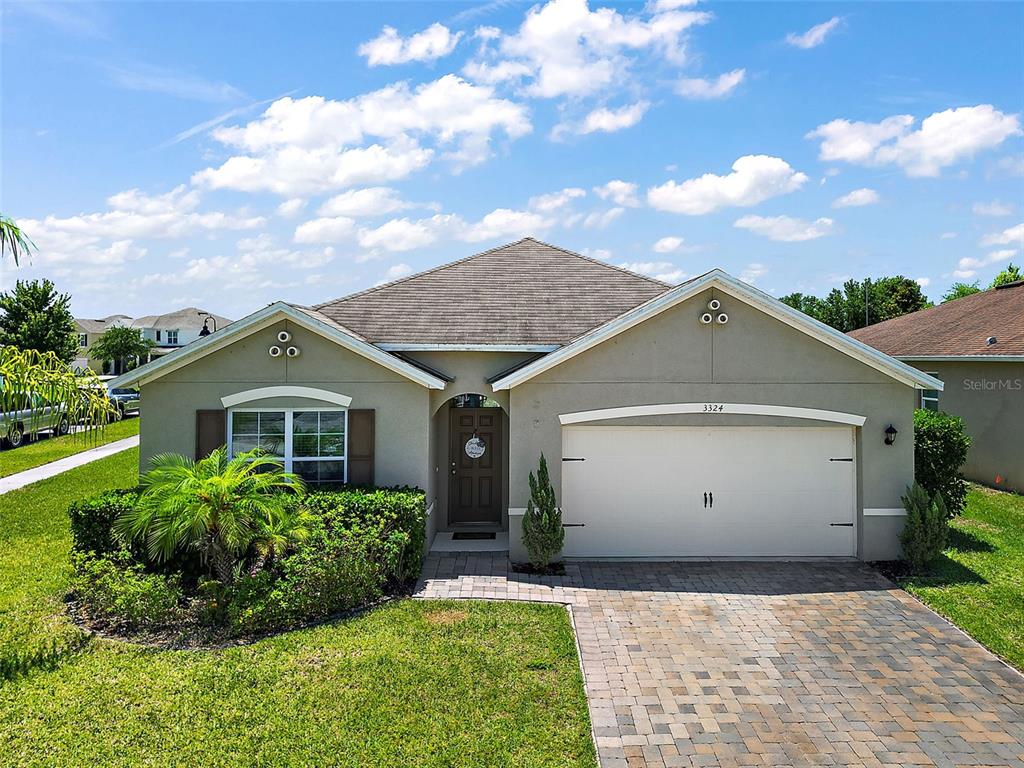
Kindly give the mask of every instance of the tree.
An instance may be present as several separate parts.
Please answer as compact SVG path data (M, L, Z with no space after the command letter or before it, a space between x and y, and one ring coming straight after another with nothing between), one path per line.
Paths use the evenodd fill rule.
M538 569L547 569L562 550L564 542L564 531L561 512L556 505L555 493L550 481L545 456L541 454L537 476L532 471L528 477L531 493L522 523L523 541L529 555L531 564Z
M25 350L34 350L41 353L51 352L65 362L73 361L78 348L75 322L69 308L70 294L58 294L52 282L45 280L17 281L12 292L0 294L0 345L12 346Z
M149 471L140 478L141 495L135 507L119 516L115 522L115 533L125 541L143 540L151 561L164 563L180 549L194 548L224 586L229 586L234 580L236 564L254 544L265 558L278 553L287 545L308 535L306 514L297 512L297 501L305 492L303 481L296 474L282 472L280 461L257 450L229 459L224 446L198 461L176 454L162 454L152 458Z
M1011 262L1006 269L1002 270L994 279L990 286L990 289L1003 285L1019 281L1024 280L1024 275L1019 268Z
M843 332L848 332L872 324L931 306L917 282L902 276L863 280L847 280L841 288L832 289L824 299L796 292L783 297L782 301L812 317Z
M10 253L17 267L21 257L28 255L35 249L34 243L22 231L13 220L0 214L0 259Z
M11 346L2 346L0 350L0 411L8 412L26 409L30 411L27 420L41 414L44 407L57 407L66 411L70 424L83 424L87 430L104 425L113 410L105 387L91 371L77 376L65 362L51 352L41 353L34 350L24 350Z
M123 373L135 364L136 360L145 356L155 344L152 340L144 339L141 330L122 326L114 326L104 332L91 348L91 353L96 359L113 363L117 374Z
M942 303L946 303L961 298L981 292L978 280L973 283L956 282L952 284L947 292L942 296Z

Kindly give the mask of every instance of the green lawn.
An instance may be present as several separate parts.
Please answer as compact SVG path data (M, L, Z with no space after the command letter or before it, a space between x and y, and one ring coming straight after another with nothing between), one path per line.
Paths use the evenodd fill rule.
M331 765L360 766L595 766L585 699L570 622L561 606L512 603L398 601L349 621L288 633L247 646L212 652L150 650L112 641L90 640L82 646L81 633L65 618L62 601L68 574L69 531L65 510L70 499L104 489L135 484L138 453L133 449L0 497L0 657L40 655L25 671L0 682L0 765L91 766L176 765L180 766Z
M8 449L0 452L0 478L46 464L91 448L138 434L139 430L139 418L129 418L109 425L91 435L71 434L60 437L41 437L28 444L16 449Z
M926 576L904 579L901 585L936 611L948 618L980 642L1019 668L1024 669L1024 497L973 485L969 493L965 513L953 521L949 547Z

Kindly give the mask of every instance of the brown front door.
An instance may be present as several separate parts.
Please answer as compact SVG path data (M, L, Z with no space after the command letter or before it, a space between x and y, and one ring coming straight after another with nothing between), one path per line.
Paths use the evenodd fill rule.
M502 413L501 408L462 408L454 407L450 409L449 502L449 522L453 524L478 524L497 525L501 522L502 437L501 433Z

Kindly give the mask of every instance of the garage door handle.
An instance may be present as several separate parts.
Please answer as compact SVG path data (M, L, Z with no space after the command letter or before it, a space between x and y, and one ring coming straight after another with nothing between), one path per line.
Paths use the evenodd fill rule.
M713 507L713 493L708 493L709 499L709 505L712 509Z
M706 509L708 505L708 493L704 491L704 508Z
M581 462L585 461L585 458L577 458L563 457L561 460L564 462Z
M830 527L853 527L853 522L847 522L835 523L830 523Z
M575 527L585 527L585 523L562 523L562 527L564 528Z
M853 458L849 458L830 458L829 461L832 462L853 462Z

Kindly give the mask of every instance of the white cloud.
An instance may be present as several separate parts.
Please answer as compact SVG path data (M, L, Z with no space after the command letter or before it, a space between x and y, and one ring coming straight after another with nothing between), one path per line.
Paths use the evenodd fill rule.
M360 184L375 184L400 179L428 165L439 153L460 167L485 161L490 154L490 142L496 133L515 140L533 130L525 106L495 96L491 88L470 83L452 74L414 87L403 81L341 102L314 96L298 99L287 97L273 102L260 117L244 125L219 127L212 134L217 141L246 153L231 157L220 166L199 171L192 178L197 185L246 191L269 191L291 196L318 193Z
M957 268L952 274L956 277L962 279L972 277L976 274L977 270L987 266L1009 260L1017 254L1017 249L1003 249L994 251L981 258L969 257L962 258L958 261Z
M402 38L394 27L385 26L379 36L359 46L358 53L367 59L368 66L392 65L413 62L431 62L451 53L462 36L462 32L453 33L445 26L439 23L434 23L429 27L407 38Z
M129 68L107 65L105 67L115 85L128 90L164 94L179 98L210 102L229 102L244 98L245 94L237 88L227 83L207 80L201 77L146 65Z
M929 286L931 282L931 278L927 277L918 277L915 281L920 287L925 288Z
M586 191L580 188L566 188L557 192L536 196L529 199L529 207L534 210L544 213L549 213L564 208L574 200L586 196Z
M603 211L599 211L588 214L583 220L583 227L590 229L604 229L625 212L625 208L621 207L616 207Z
M961 107L934 113L922 121L919 130L913 131L914 118L909 115L892 116L877 123L855 122L839 119L824 124L807 134L807 138L821 138L819 158L825 161L842 161L864 165L898 165L911 177L937 176L943 168L972 157L978 152L998 146L1008 138L1022 133L1018 116L1004 114L990 105L984 104L971 107Z
M804 33L789 33L786 37L786 42L792 46L804 49L808 49L816 47L824 43L826 39L843 21L842 17L833 17L827 21L812 27Z
M1024 177L1024 155L1012 155L1000 158L993 166L989 173L990 176L999 176Z
M997 200L986 202L978 202L973 205L972 210L975 215L983 216L996 217L1008 216L1014 214L1014 206Z
M706 100L723 98L729 95L745 79L745 69L740 68L723 74L714 79L694 78L686 78L679 80L676 84L676 92L681 96L692 99Z
M757 280L768 272L768 268L763 264L754 262L749 264L740 272L739 279L749 284L754 284Z
M734 223L735 227L745 229L774 241L783 242L801 242L815 239L832 234L834 229L834 220L827 218L820 218L812 222L784 215L772 217L765 217L753 215L749 215L741 218Z
M940 235L940 239L944 240L953 239L957 237L959 233L953 232L945 232Z
M675 10L682 7L686 7L696 5L698 0L654 0L648 4L652 12L661 12Z
M593 188L594 193L603 200L610 200L618 206L631 207L638 207L640 204L637 194L638 184L615 179L610 181L603 185Z
M1005 245L1019 245L1024 246L1024 223L1022 223L999 232L991 233L984 236L980 241L980 246Z
M382 277L374 286L377 286L403 278L411 274L413 270L410 265L403 263L398 263L388 268Z
M680 249L684 243L684 238L673 236L667 236L656 241L652 246L652 251L659 253L668 253L676 251Z
M503 237L522 237L546 230L553 225L552 221L537 213L499 208L486 215L479 221L470 225L460 234L459 239L471 242L475 242Z
M670 262L664 261L654 262L625 262L617 265L621 268L668 283L677 283L686 277L685 273Z
M42 220L25 219L20 222L39 248L40 256L53 259L72 258L76 251L99 246L94 255L111 250L100 244L116 241L124 243L139 238L174 239L218 231L253 229L264 225L266 219L247 215L198 211L200 194L181 185L166 193L152 196L135 188L115 194L106 199L110 210L99 213L81 214L65 218L49 216Z
M578 132L583 135L597 132L611 133L631 127L637 124L642 118L650 105L646 102L641 101L618 109L598 108L587 114L578 128Z
M860 188L840 197L833 201L832 208L857 207L870 205L878 203L880 198L876 190L868 188Z
M647 198L650 205L659 210L688 215L701 215L726 207L747 207L755 205L767 199L792 192L800 188L807 181L807 175L793 170L782 158L761 155L750 155L737 158L732 167L732 173L722 176L708 174L679 183L671 181L648 190Z
M343 216L318 218L300 224L295 230L294 237L294 242L307 244L318 243L335 243L350 239L355 229L355 222L352 218Z
M318 213L322 216L343 216L356 218L376 216L416 207L416 204L402 200L395 189L388 187L368 187L347 191L328 199L320 206Z
M306 201L301 198L293 198L281 203L277 208L277 214L285 218L290 218L298 215L306 207Z
M551 0L529 10L519 29L513 34L500 36L490 33L484 41L496 43L483 49L479 60L467 66L466 74L481 82L497 82L496 74L529 80L525 91L532 96L542 98L591 95L622 81L633 59L629 54L654 53L678 65L685 60L685 33L693 26L707 23L712 17L711 13L656 7L648 18L637 15L626 16L611 8L590 9L586 0Z
M608 249L600 249L602 248L595 249L585 248L580 252L584 255L602 261L608 261L612 255L612 251Z

